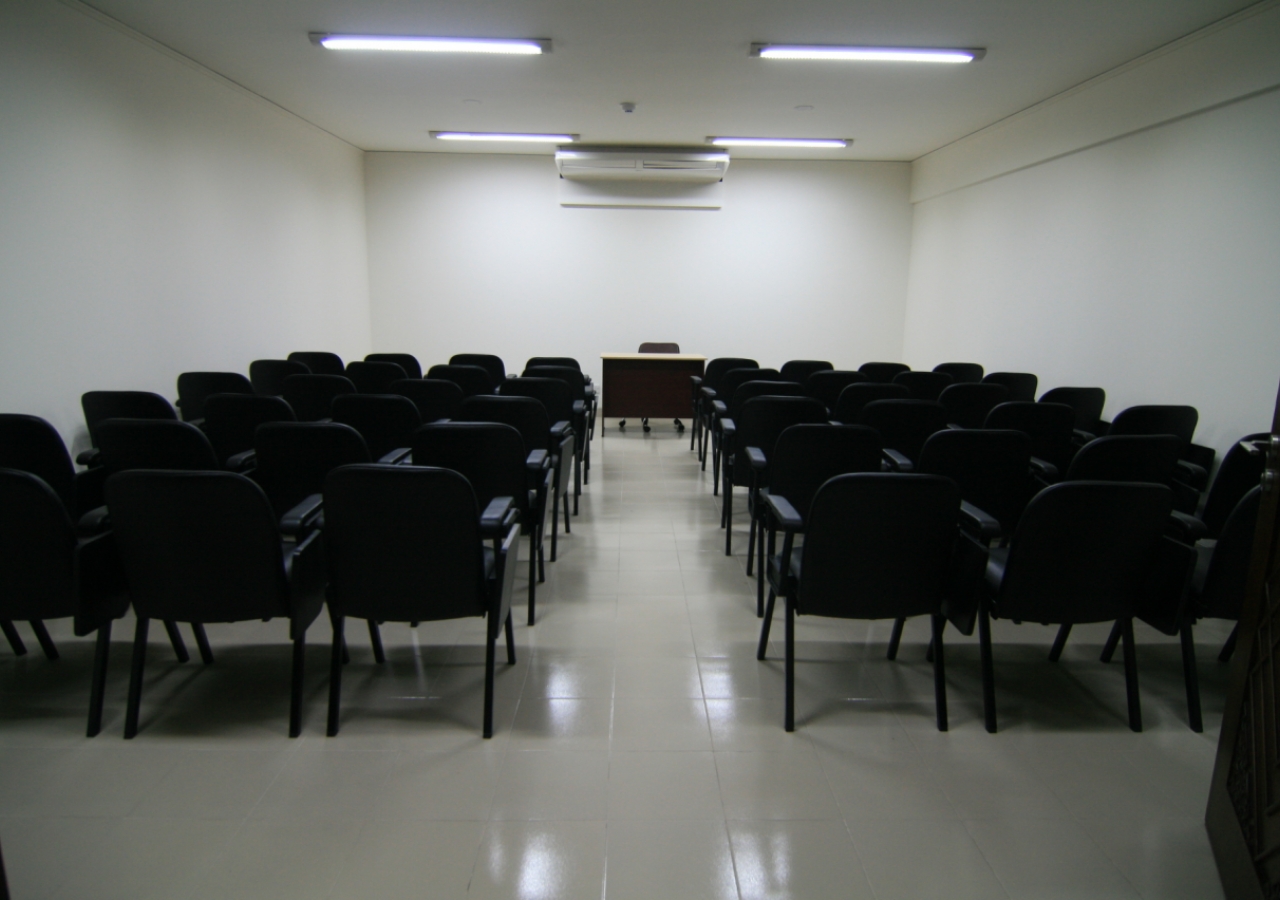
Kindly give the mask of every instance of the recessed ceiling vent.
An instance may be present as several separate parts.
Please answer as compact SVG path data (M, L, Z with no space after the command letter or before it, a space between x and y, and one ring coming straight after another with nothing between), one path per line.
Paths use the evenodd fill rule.
M563 178L578 181L625 181L680 182L688 184L710 184L722 180L729 166L729 155L722 151L710 151L705 148L653 147L592 147L574 146L557 150L555 157L558 172Z

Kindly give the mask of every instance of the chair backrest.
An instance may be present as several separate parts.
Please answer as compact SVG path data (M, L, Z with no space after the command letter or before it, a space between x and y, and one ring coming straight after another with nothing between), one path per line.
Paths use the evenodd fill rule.
M70 456L60 435L46 420L36 416L21 414L0 414L0 468L19 470L36 476L45 482L59 498L69 512L76 511L74 488L74 470Z
M365 361L372 362L389 362L400 366L405 371L405 377L412 379L422 378L422 369L418 360L414 355L406 353L371 353L366 355Z
M766 381L779 382L784 380L776 369L763 368L752 366L727 371L721 375L718 382L714 387L717 393L717 399L729 405L739 386L749 381Z
M817 371L809 376L804 386L807 395L815 398L824 403L829 410L833 410L839 397L841 391L850 384L865 382L867 377L859 372L851 370L833 370Z
M954 382L952 376L944 372L907 371L896 374L892 383L902 385L908 388L912 399L937 401L944 390Z
M728 401L728 417L736 420L741 416L743 408L748 401L761 396L804 397L804 388L794 382L778 380L753 380L739 384Z
M415 466L351 465L335 469L325 482L325 546L328 563L328 602L335 613L382 621L427 621L485 614L486 606L484 560L476 498L466 478L453 471Z
M113 418L99 423L98 430L102 464L109 474L134 469L154 469L200 471L218 470L222 466L209 440L202 431L190 423L166 420Z
M334 422L266 423L257 429L255 436L256 467L254 476L266 493L278 518L312 494L322 493L326 476L333 469L345 465L372 462L368 447L360 433L348 425Z
M283 394L284 381L289 376L311 374L311 370L306 364L296 360L261 359L252 361L249 368L249 379L256 394L270 396L279 396Z
M466 396L493 393L495 386L490 374L486 369L480 366L468 365L438 364L431 367L427 373L426 378L453 381L461 388Z
M1201 518L1207 529L1207 537L1213 539L1218 538L1228 518L1242 497L1252 488L1259 484L1265 469L1266 457L1266 445L1270 438L1270 433L1258 433L1245 436L1230 448L1224 457L1207 494Z
M270 503L260 487L244 476L227 472L126 471L110 476L104 490L134 610L141 617L197 622L229 622L290 615L278 524Z
M888 383L872 382L851 383L839 393L835 406L831 411L834 420L847 424L855 424L864 407L871 402L888 399L910 399L910 392L905 386Z
M347 364L344 374L355 386L359 393L380 394L389 392L391 384L407 377L403 367L395 363L380 361L354 361Z
M421 423L421 418L417 408L411 400L398 394L349 394L335 397L332 405L333 421L351 426L364 438L374 461L393 450L410 446L410 436Z
M58 618L75 613L74 569L73 564L76 541L73 525L63 502L50 485L35 473L0 466L0 621Z
M276 396L233 394L216 394L206 398L204 431L219 460L225 463L231 456L254 448L255 429L263 423L296 421L296 417L286 401Z
M202 372L182 372L177 379L178 405L182 420L189 422L204 418L204 402L207 397L216 393L239 393L250 394L254 393L251 382L242 374L231 372Z
M1008 400L1008 390L1003 385L972 382L963 382L945 387L938 398L947 411L950 423L972 429L982 428L991 409Z
M542 403L552 424L560 422L573 422L573 397L568 385L562 379L534 377L509 377L503 382L501 394L505 396L520 396L533 398Z
M1174 435L1131 435L1113 436L1109 435L1091 441L1077 451L1065 475L1067 480L1145 482L1169 484L1175 473L1182 442Z
M809 424L823 424L827 422L826 410L820 402L808 397L775 395L770 394L752 397L745 402L735 420L737 427L735 447L740 450L746 447L757 447L763 451L771 465L777 440L784 430L794 425ZM744 465L742 469L749 472L748 467ZM749 483L749 479L739 483Z
M997 598L1001 616L1029 621L1076 623L1109 621L1130 613L1138 600L1172 509L1172 494L1168 486L1145 483L1077 481L1057 483L1041 491L1030 501L1012 537Z
M344 375L345 366L341 357L334 353L321 351L296 351L288 354L287 359L300 362L307 365L312 374L331 375Z
M1171 434L1180 438L1184 447L1192 442L1198 419L1198 412L1195 407L1182 405L1141 405L1127 408L1116 415L1107 431L1107 435L1134 435Z
M563 381L569 386L573 399L578 400L586 399L585 388L586 382L584 376L580 369L567 366L540 366L538 367L528 368L522 372L522 377L534 377L557 378Z
M341 374L288 375L283 384L282 397L291 406L298 421L311 422L330 417L333 397L345 394L357 393L356 387L350 379Z
M945 362L935 366L933 372L941 372L951 375L955 384L970 383L977 383L982 381L984 374L984 369L982 365L970 362Z
M152 392L136 391L90 391L82 395L81 404L92 445L97 446L97 425L108 418L127 418L167 420L176 420L178 416L173 407L165 398Z
M517 508L523 511L529 507L527 470L525 464L527 453L519 431L508 424L489 422L450 422L423 425L412 435L413 465L448 469L459 473L471 484L479 510L483 510L494 497L511 496Z
M839 475L822 485L813 501L805 528L801 578L796 599L797 613L849 618L892 618L939 612L947 582L948 568L958 534L960 492L954 482L941 476L876 473Z
M639 345L638 353L680 354L679 344L674 342L644 342Z
M390 387L390 391L408 398L417 406L422 422L430 422L445 418L452 418L456 416L466 396L456 382L442 379L404 379L394 382Z
M757 360L746 358L723 357L710 360L706 365L703 377L703 386L719 391L720 380L724 374L734 369L744 368L751 369L759 369Z
M461 421L502 423L516 428L521 434L526 450L550 449L550 432L551 422L545 406L535 398L518 396L481 395L465 399L455 418Z
M932 435L947 428L947 414L941 404L934 401L907 399L874 400L862 408L856 423L873 428L879 432L884 447L895 450L914 462L918 460L925 441Z
M768 458L770 492L788 500L801 516L807 519L812 501L818 490L826 481L838 475L859 472L878 472L881 468L881 443L879 435L872 429L855 425L798 424L787 427L778 435L773 452Z
M567 366L581 370L581 365L577 359L569 357L535 357L529 358L525 365L525 369L541 366Z
M1040 398L1041 402L1062 403L1072 407L1076 414L1075 428L1094 434L1098 433L1099 426L1106 400L1105 390L1099 387L1057 387L1046 391Z
M1076 450L1072 440L1075 417L1074 410L1064 404L1048 403L1037 403L1033 401L1009 401L993 407L984 424L984 428L1020 430L1029 435L1032 441L1032 455L1051 463L1065 473Z
M946 429L935 433L926 440L917 462L916 471L951 478L959 487L962 498L997 519L1005 535L1012 533L1033 491L1033 481L1030 474L1031 442L1029 436L1019 431L1007 430L962 430Z
M1200 608L1197 614L1238 620L1241 611L1261 500L1261 486L1255 485L1239 501L1224 523L1212 552L1205 578L1199 592Z
M453 355L449 360L450 365L475 365L485 369L489 375L491 384L494 389L505 380L506 372L504 361L498 356L491 354L475 354L466 353ZM567 363L554 363L560 366ZM577 367L576 361L572 364Z
M784 363L780 370L780 374L783 380L790 380L802 385L806 385L808 380L814 373L834 370L834 365L828 361L812 360L791 360Z
M859 371L866 375L868 381L879 383L891 383L897 374L911 370L908 365L897 362L881 362L874 361L864 363L859 367Z
M1008 388L1010 401L1034 401L1038 384L1038 377L1031 373L1005 372L994 372L988 374L982 379L982 383L989 383L1000 384Z

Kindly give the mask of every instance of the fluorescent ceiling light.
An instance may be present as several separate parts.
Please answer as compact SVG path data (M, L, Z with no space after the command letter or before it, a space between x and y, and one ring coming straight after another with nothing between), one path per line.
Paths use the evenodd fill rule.
M752 44L749 55L773 59L859 61L918 62L937 63L966 63L983 58L986 50L978 48L929 48L796 45Z
M487 133L462 132L442 132L431 132L431 136L439 140L507 142L546 143L572 143L578 139L578 135L574 134Z
M429 37L417 36L387 36L314 33L310 35L312 42L329 49L438 53L472 53L510 55L538 55L551 52L551 41L545 40L482 39Z
M823 148L845 148L853 141L845 139L768 138L746 137L707 137L708 143L719 146L770 147Z

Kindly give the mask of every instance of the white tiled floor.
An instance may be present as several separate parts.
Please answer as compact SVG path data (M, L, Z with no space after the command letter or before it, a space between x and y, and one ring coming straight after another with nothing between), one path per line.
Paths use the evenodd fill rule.
M1225 688L1225 669L1214 658L1226 630L1211 621L1198 630L1207 731L1199 736L1187 729L1177 642L1139 629L1144 734L1128 732L1121 667L1096 661L1106 627L1078 628L1060 664L1045 661L1051 629L996 623L1000 734L983 731L976 643L948 632L949 733L935 731L925 622L911 623L898 662L883 659L889 624L801 620L798 630L798 730L783 732L780 660L755 661L754 583L745 577L746 519L735 521L735 559L726 559L709 477L668 424L649 435L613 431L595 443L591 483L540 593L537 627L516 626L519 664L499 667L495 738L480 739L483 625L479 620L383 628L390 663L376 668L358 626L348 630L353 659L344 676L343 731L332 740L323 734L328 628L323 618L312 628L304 735L286 738L288 651L282 622L210 627L217 663L176 665L160 634L153 637L140 736L121 741L130 621L117 625L104 734L90 741L82 736L91 644L52 622L64 659L50 664L37 651L19 659L0 646L0 837L15 898L431 897L608 898L1209 898L1221 896L1202 821Z

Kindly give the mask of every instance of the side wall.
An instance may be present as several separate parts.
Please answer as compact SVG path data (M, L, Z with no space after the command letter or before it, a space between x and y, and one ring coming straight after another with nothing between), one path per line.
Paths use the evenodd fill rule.
M245 371L253 358L281 357L294 349L328 349L360 357L370 348L361 152L126 31L60 2L0 3L0 374L0 411L35 413L51 420L77 448L86 445L78 396L88 389L143 389L174 398L177 373L201 369Z
M495 352L516 370L532 355L573 355L599 377L599 352L635 350L641 341L677 341L686 353L753 356L773 367L792 357L830 359L840 367L900 355L910 229L908 163L734 161L725 180L725 208L715 211L562 208L558 205L557 177L551 157L425 153L368 153L366 158L373 338L377 350L415 352L426 366L458 352Z

